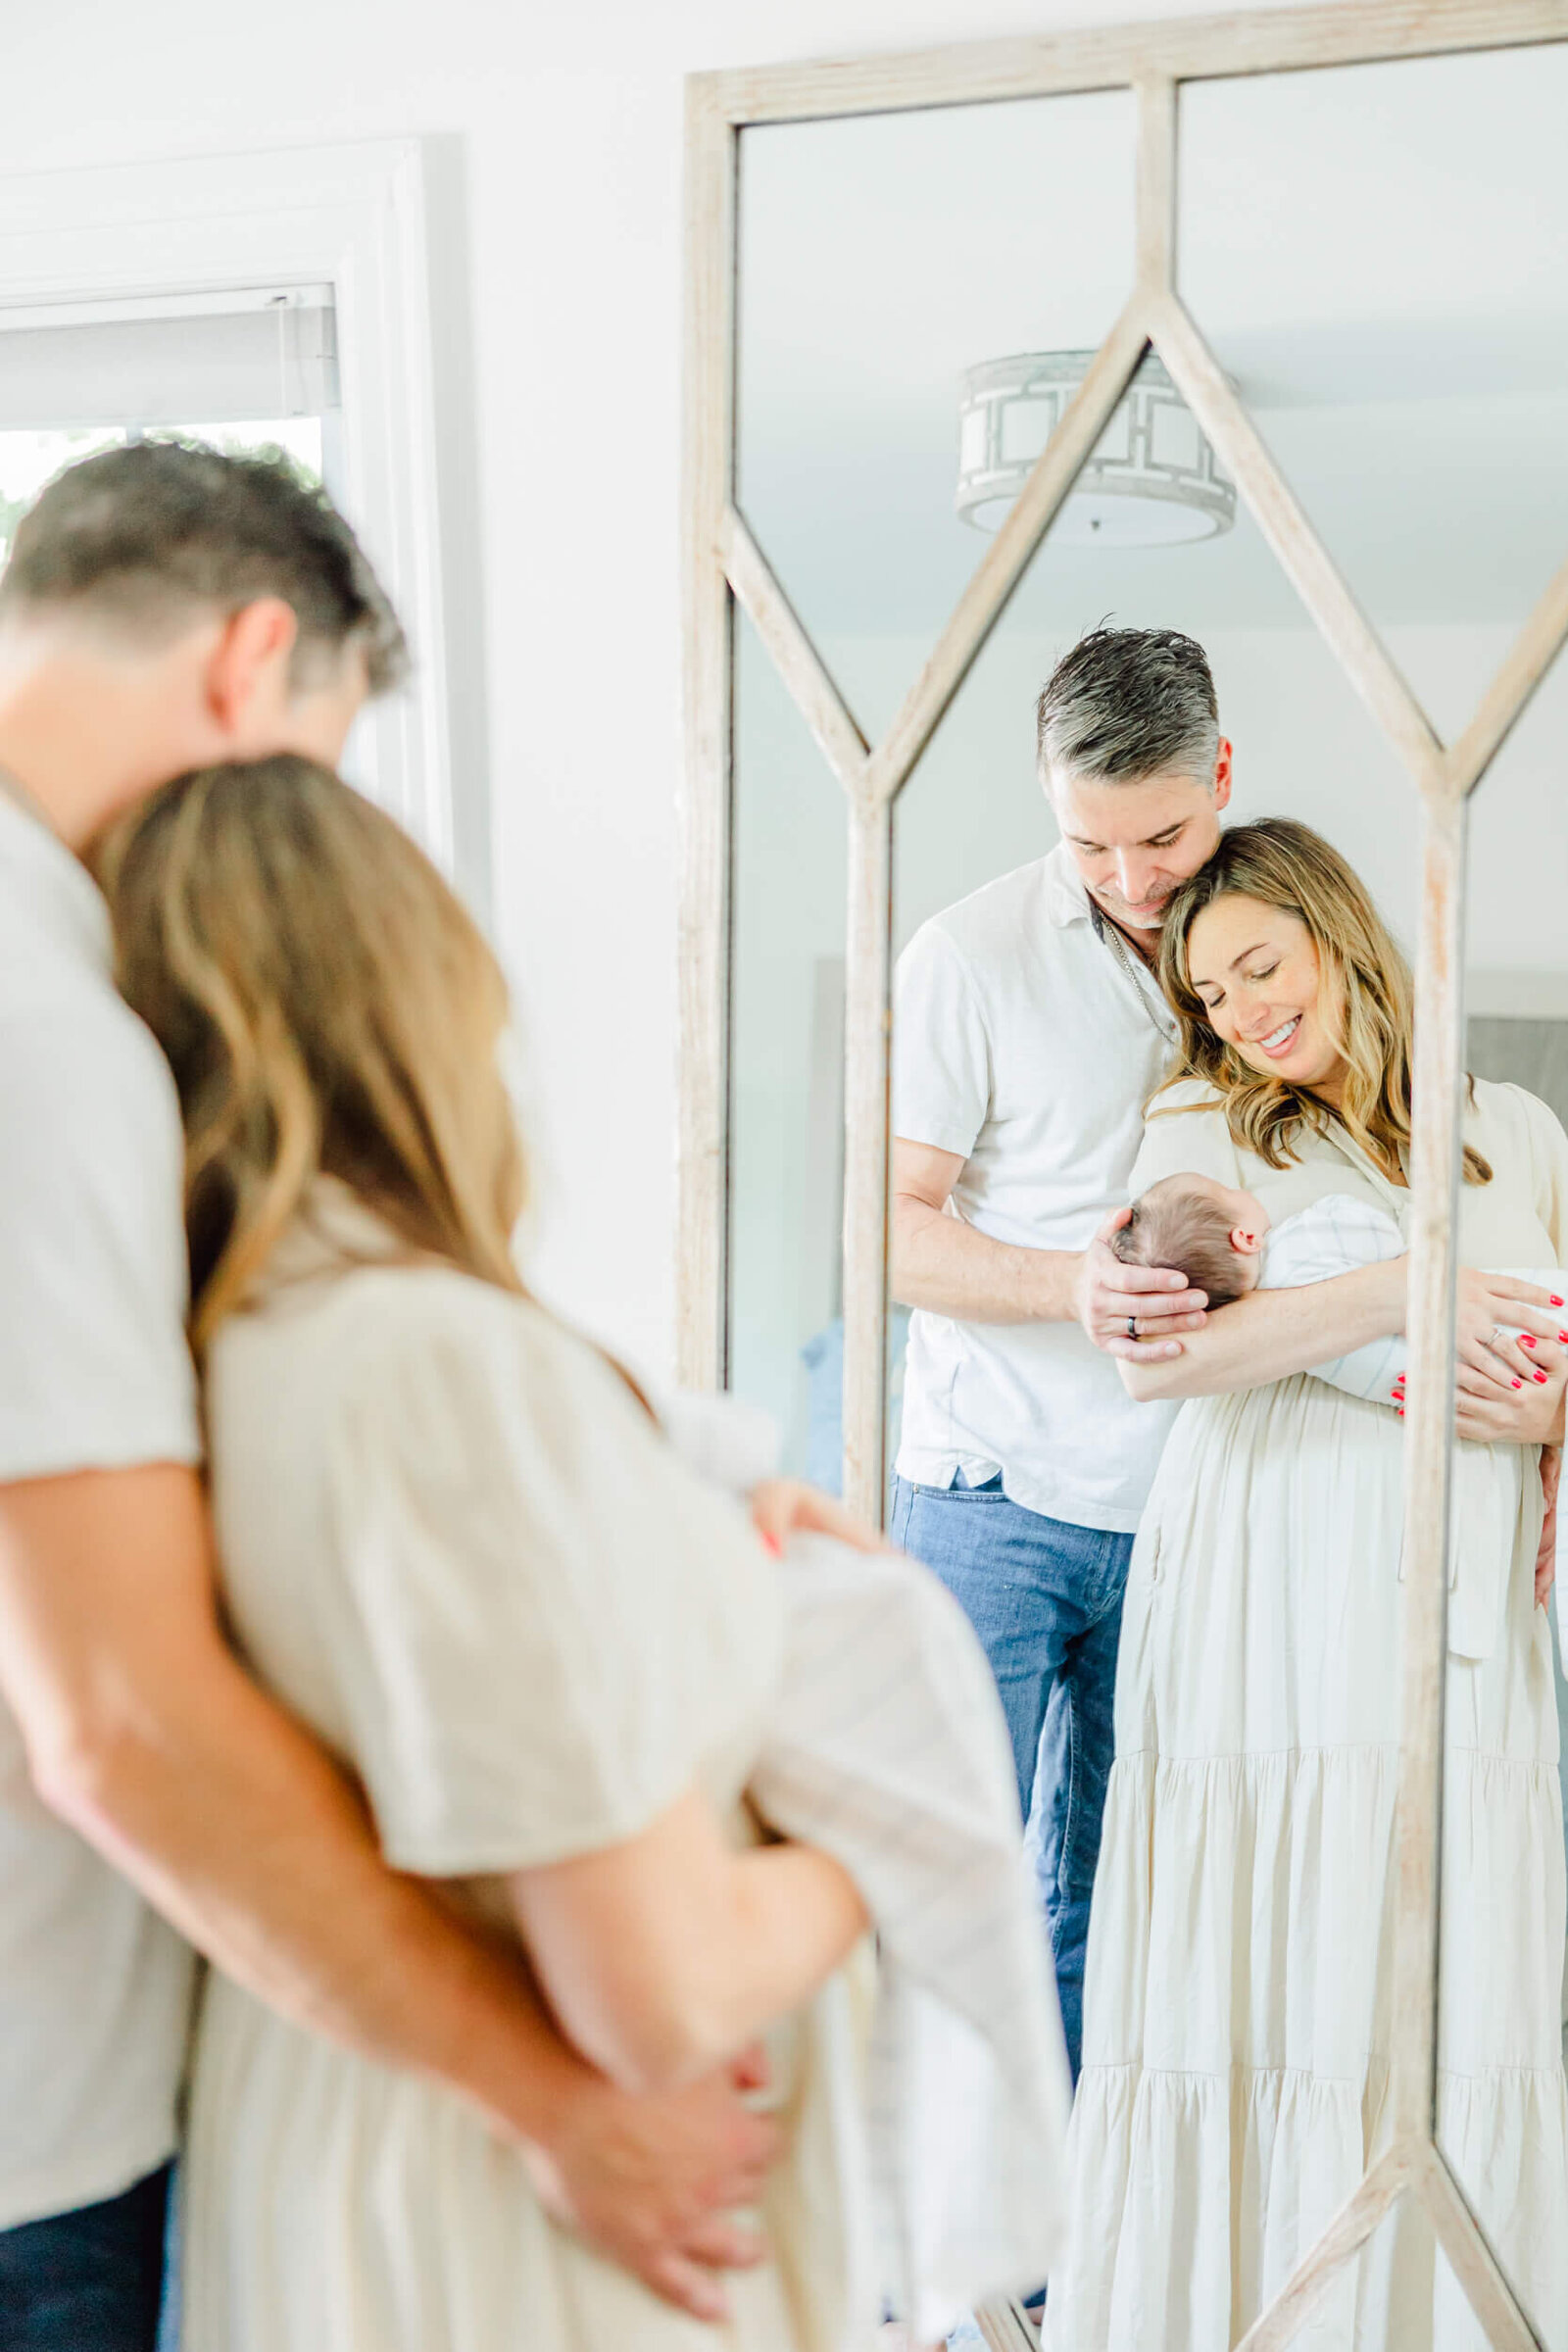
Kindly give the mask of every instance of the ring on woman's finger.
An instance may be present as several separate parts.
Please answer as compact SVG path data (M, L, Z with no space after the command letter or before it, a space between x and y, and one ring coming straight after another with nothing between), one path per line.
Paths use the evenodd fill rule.
M1130 1313L1127 1319L1127 1335L1129 1339L1136 1340L1138 1336L1136 1315Z

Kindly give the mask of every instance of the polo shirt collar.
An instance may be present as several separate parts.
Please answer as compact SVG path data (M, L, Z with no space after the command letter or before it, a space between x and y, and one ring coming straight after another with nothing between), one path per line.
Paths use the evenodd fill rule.
M26 903L71 951L108 977L113 970L113 944L107 905L84 865L61 841L20 787L0 770L0 873L24 894Z
M1089 895L1065 844L1058 843L1047 858L1046 908L1051 921L1059 928L1090 920L1092 912Z

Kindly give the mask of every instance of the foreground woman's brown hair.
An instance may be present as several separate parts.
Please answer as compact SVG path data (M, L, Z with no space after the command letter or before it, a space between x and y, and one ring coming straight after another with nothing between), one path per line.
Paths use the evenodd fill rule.
M436 867L387 815L320 765L283 754L261 762L216 767L176 778L105 831L89 859L111 906L120 989L155 1035L173 1068L187 1138L186 1208L191 1256L193 1340L200 1350L223 1317L241 1303L318 1173L339 1178L411 1247L515 1293L522 1290L510 1246L526 1195L524 1162L495 1050L509 1013L506 984L493 953Z

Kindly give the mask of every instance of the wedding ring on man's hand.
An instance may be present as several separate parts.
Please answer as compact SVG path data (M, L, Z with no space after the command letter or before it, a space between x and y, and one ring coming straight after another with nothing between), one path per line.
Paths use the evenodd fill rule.
M1130 1314L1127 1319L1127 1334L1129 1339L1137 1340L1137 1320L1136 1315Z

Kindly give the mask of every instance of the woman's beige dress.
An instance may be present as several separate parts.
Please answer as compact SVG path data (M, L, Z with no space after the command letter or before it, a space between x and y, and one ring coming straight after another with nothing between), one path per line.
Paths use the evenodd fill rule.
M1402 1425L1394 1412L1303 1376L1237 1396L1189 1401L1169 1438L1130 1563L1116 1692L1116 1745L1087 1954L1084 2065L1068 2142L1073 2217L1069 2261L1050 2289L1049 2352L1227 2352L1308 2249L1388 2136L1393 1938L1392 1837L1398 1740ZM1568 2114L1559 2035L1564 1926L1564 1857L1548 1615L1532 1598L1542 1508L1536 1449L1505 1449L1516 1508L1511 1568L1490 1656L1448 1659L1438 2134L1550 2352L1568 2352ZM1515 1087L1479 1083L1466 1130L1496 1175L1461 1195L1461 1255L1472 1265L1559 1264L1568 1256L1568 1140L1546 1107ZM1419 2213L1402 2203L1296 2340L1336 2352L1476 2352L1486 2341ZM1278 1172L1237 1149L1205 1090L1185 1090L1195 1111L1151 1119L1133 1189L1187 1169L1254 1191L1276 1221L1326 1193L1357 1194L1400 1217L1409 1201L1351 1147L1307 1138L1299 1164Z
M697 1779L734 1819L779 1667L781 1621L773 1568L737 1507L684 1470L606 1362L531 1304L450 1270L384 1263L344 1271L325 1242L299 1228L279 1251L265 1298L219 1335L207 1380L214 1495L225 1592L237 1636L260 1678L364 1780L387 1858L401 1869L451 1883L502 1918L500 1876L633 1837ZM183 2341L189 2352L838 2352L842 2265L826 2075L807 2018L773 2039L774 2078L794 2134L764 2209L775 2259L730 2280L733 2325L715 2330L679 2316L545 2218L520 2158L452 2094L312 2038L215 1974L198 2027L185 2169ZM386 1233L328 1186L318 1208L336 1240L384 1253Z

